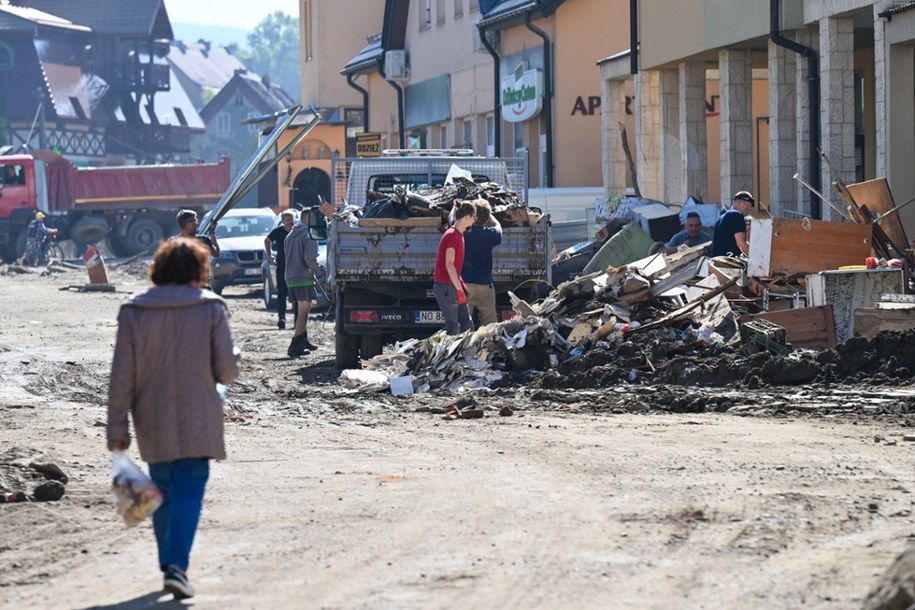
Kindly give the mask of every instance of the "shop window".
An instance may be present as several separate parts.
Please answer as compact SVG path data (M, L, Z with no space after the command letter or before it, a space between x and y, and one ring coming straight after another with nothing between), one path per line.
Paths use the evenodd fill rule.
M473 149L472 126L472 122L469 118L463 120L462 124L463 138L463 148Z
M455 18L463 16L463 0L453 0L453 14Z
M445 22L445 0L436 0L436 21L437 25L443 25Z

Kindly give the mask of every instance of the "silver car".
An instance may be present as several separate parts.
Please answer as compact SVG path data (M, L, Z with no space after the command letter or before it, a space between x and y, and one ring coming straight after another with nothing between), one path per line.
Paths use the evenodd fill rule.
M278 217L270 208L235 208L227 211L217 224L216 235L220 250L220 255L211 259L211 290L220 295L226 286L257 284L263 282L262 268L265 258L263 243L265 238L277 223Z

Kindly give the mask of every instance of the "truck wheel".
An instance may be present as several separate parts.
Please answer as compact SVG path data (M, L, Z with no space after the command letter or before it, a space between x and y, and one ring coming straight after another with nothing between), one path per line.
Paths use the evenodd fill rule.
M126 257L130 256L129 250L123 242L124 241L113 234L108 236L108 248L116 257Z
M12 258L13 260L18 259L22 257L25 251L26 244L27 238L27 233L24 228L19 234L16 240L14 255ZM13 262L11 260L7 262Z
M79 219L70 229L70 236L77 244L81 245L94 244L100 242L108 236L109 230L108 224L104 218L96 216L89 216Z
M360 338L360 342L361 360L367 360L381 354L383 351L383 336L379 335L362 335Z
M338 331L335 335L335 364L339 370L359 368L359 337L346 334Z
M131 223L128 229L125 242L127 248L131 255L154 250L163 239L163 232L161 227L157 222L147 219L138 219Z

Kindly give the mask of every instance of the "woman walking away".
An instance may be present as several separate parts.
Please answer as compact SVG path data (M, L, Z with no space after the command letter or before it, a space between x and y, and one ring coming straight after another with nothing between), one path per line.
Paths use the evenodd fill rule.
M149 465L150 475L163 494L163 503L152 516L160 568L164 575L164 588L180 600L195 595L186 573L209 474L209 459L225 459L222 404L215 384L229 384L238 377L240 355L233 342L226 303L204 287L209 276L209 252L206 246L192 238L181 237L164 242L156 253L149 273L153 286L127 299L121 306L109 387L107 442L109 450L126 450L130 443L128 412L132 419L140 455Z

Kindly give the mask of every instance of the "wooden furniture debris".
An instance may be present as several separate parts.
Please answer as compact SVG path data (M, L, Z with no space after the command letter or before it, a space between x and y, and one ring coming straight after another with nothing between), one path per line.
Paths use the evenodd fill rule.
M777 217L769 219L752 219L750 223L750 245L747 272L750 276L763 277L781 274L790 275L836 269L844 265L862 264L872 253L872 227L868 225L815 220Z
M902 293L904 277L903 270L899 268L886 268L871 270L826 271L807 276L807 305L814 306L830 304L832 308L837 342L843 343L855 335L854 314L856 309L873 307L880 295L886 293Z
M894 256L901 256L903 251L898 248L904 248L908 242L898 214L892 212L896 206L888 184L885 178L878 178L873 180L855 184L847 185L846 190L853 200L851 205L865 206L872 216L878 214L882 217L875 226L880 228L888 238L897 252Z
M915 295L907 294L881 294L873 308L859 308L854 311L854 326L855 336L870 338L874 337L878 332L886 330L896 330L903 331L915 328Z
M741 316L740 321L744 324L757 320L766 320L781 327L785 330L785 340L795 348L822 349L835 348L837 344L832 308L831 304L821 306L800 308L782 311L770 312Z

